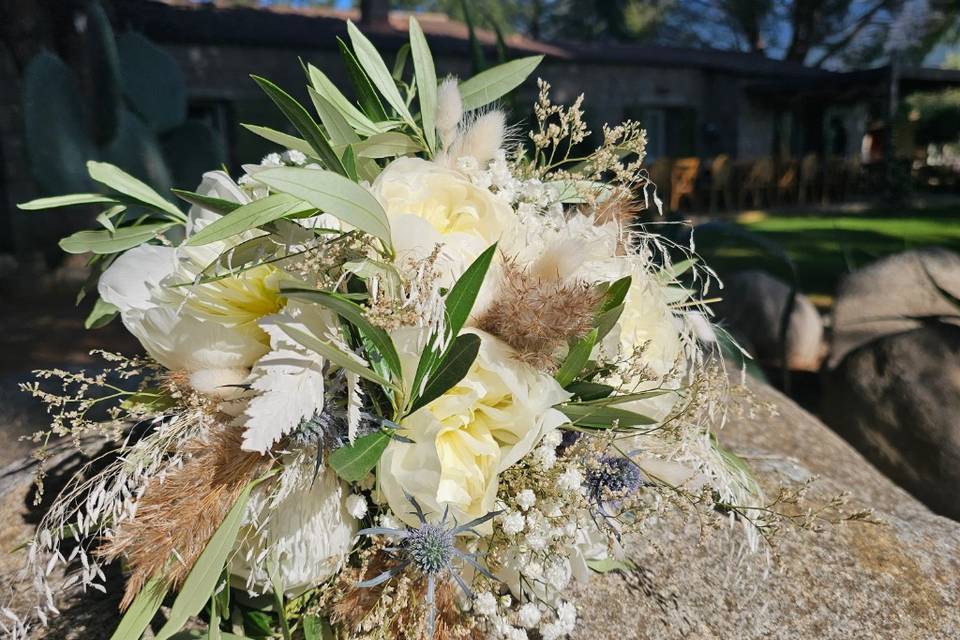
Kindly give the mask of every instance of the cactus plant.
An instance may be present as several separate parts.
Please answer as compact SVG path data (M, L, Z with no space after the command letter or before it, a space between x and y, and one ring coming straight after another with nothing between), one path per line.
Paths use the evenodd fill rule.
M95 186L82 170L87 160L104 160L115 164L163 193L172 186L190 188L200 179L197 167L218 166L224 162L224 152L215 135L204 123L187 119L187 92L183 75L174 59L142 35L128 32L115 37L103 8L94 0L87 9L85 50L89 68L89 90L84 93L76 73L57 56L48 52L41 53L28 63L24 73L22 94L25 135L31 172L43 191L49 193L88 191ZM181 165L185 156L193 160L186 166ZM190 153L184 154L184 147L189 144Z

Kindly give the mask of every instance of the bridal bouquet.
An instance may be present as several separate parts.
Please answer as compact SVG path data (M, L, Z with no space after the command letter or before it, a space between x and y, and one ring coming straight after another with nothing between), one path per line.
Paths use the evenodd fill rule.
M542 80L529 134L507 125L505 113L492 105L531 74L540 58L516 59L464 81L437 78L427 41L412 18L409 42L391 69L353 24L342 48L357 100L349 100L319 68L306 67L315 115L266 78L253 78L289 120L298 136L255 125L246 128L285 149L244 168L238 180L219 170L206 173L196 192L173 191L189 212L114 166L90 161L89 173L105 192L38 199L22 209L101 204L100 230L78 232L60 243L70 253L89 253L99 298L88 323L98 327L117 315L145 349L142 358L105 353L105 372L43 371L27 389L48 403L53 422L37 441L63 436L109 435L116 450L77 473L50 507L29 547L29 573L39 599L31 618L45 624L64 588L104 589L106 564L119 559L127 580L116 639L139 639L164 605L154 637L263 638L563 638L575 630L577 615L569 586L594 572L629 571L637 565L622 541L668 509L691 509L742 525L749 545L765 532L759 490L741 461L719 446L711 430L723 421L728 389L703 301L712 274L690 257L632 220L640 209L659 200L642 167L646 136L637 122L603 127L600 148L588 153L580 96L570 108L554 105ZM31 624L7 610L4 624L25 634Z

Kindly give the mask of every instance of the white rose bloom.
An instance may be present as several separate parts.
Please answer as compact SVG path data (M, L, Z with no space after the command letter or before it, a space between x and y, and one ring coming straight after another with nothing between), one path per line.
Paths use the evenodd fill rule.
M437 267L447 284L452 283L475 258L503 235L504 231L515 224L515 217L511 208L488 190L474 185L462 174L426 160L415 158L400 158L389 164L378 176L371 187L373 194L383 206L390 220L393 243L399 259L421 259L429 255L439 243L443 248Z
M190 382L201 392L227 397L237 394L233 385L242 381L251 365L268 350L267 336L255 323L260 317L277 311L282 305L278 290L279 270L264 266L246 271L240 276L194 286L172 286L192 281L228 247L224 242L215 242L201 247L142 245L120 255L100 278L98 288L101 299L118 307L123 324L141 343L149 355L166 368L190 373ZM225 173L206 173L198 191L202 194L243 203L248 200ZM190 211L186 232L188 237L217 218L217 214L195 206Z
M350 515L346 502L350 494L332 469L327 468L313 481L312 472L303 472L298 485L277 506L267 505L270 520L258 533L250 521L240 533L241 545L230 567L230 572L250 585L266 586L270 584L269 568L273 562L279 568L279 577L285 593L295 595L334 576L342 566L346 556L350 552L357 527L356 519ZM246 514L258 512L264 506L256 502L266 500L266 490L258 487L252 497Z
M462 523L494 511L499 474L533 450L543 436L566 421L565 416L551 407L570 397L553 378L517 361L508 346L486 333L475 331L482 341L478 356L465 378L439 398L403 420L400 433L414 443L391 441L380 460L378 470L379 488L393 512L409 525L416 526L418 522L411 510L405 494L411 495L425 511L438 515L449 505L451 515ZM395 340L405 359L415 364L419 355L404 349L404 340Z

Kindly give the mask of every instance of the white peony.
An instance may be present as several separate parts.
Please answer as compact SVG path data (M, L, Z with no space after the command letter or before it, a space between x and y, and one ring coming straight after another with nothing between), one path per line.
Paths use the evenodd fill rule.
M551 407L570 397L552 377L516 360L508 346L486 333L475 331L482 341L478 356L466 377L439 398L402 421L400 433L414 442L390 441L380 461L378 468L379 489L395 514L410 525L418 524L405 495L410 494L425 511L438 516L448 505L452 515L462 522L485 515L494 510L499 474L533 450L543 436L566 421L564 415ZM402 356L416 364L417 354L408 352ZM398 348L403 348L403 341L398 340Z
M230 568L232 574L246 581L248 585L270 585L269 567L271 563L277 567L284 592L293 595L313 587L334 576L341 568L346 556L350 552L358 521L347 510L347 499L350 493L332 470L327 467L314 481L310 471L303 472L298 485L277 505L267 504L269 524L258 531L252 522L246 522L240 533L241 542ZM251 496L251 505L247 511L248 516L262 508L268 492L264 485Z
M283 303L279 293L280 271L267 266L257 267L240 275L204 284L176 286L191 282L229 246L222 241L198 247L142 245L120 255L100 278L98 288L101 299L118 307L123 324L141 343L148 354L167 369L187 372L192 385L202 392L225 397L237 395L236 385L244 379L250 366L269 349L267 335L256 325L259 318L279 310ZM197 192L243 203L247 199L225 173L212 172L205 175ZM190 212L187 228L187 238L219 216L194 205Z
M394 247L400 260L425 258L440 244L442 251L437 266L445 282L452 283L479 254L499 239L516 221L511 207L486 189L476 186L460 173L420 158L400 158L389 164L374 181L371 189L390 219Z

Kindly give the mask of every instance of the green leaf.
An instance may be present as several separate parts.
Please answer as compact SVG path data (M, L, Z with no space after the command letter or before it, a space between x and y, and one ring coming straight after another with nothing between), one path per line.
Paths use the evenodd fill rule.
M324 73L312 65L308 65L308 73L313 88L339 111L353 128L358 132L366 136L374 135L383 131L377 124L355 106L344 95L329 79Z
M363 308L353 302L333 293L319 290L292 288L281 288L281 293L289 298L302 300L318 304L333 311L342 318L356 327L362 335L372 342L380 356L384 359L390 370L398 380L402 374L399 356L388 333L381 328L374 325L365 317Z
M381 386L386 389L394 389L393 384L358 361L358 356L346 353L338 347L311 334L289 325L280 324L280 328L292 339L306 348L317 353L336 365L354 373Z
M347 145L341 157L341 160L346 170L347 175L353 182L359 182L358 173L356 152L355 151L353 145Z
M105 301L100 297L95 302L94 306L84 322L85 329L95 329L103 327L110 323L119 312L119 309L114 305Z
M482 72L461 83L459 87L465 111L471 111L484 106L505 95L521 84L536 68L543 59L543 55L539 55L515 60L497 66Z
M598 331L595 327L586 335L571 346L565 359L557 371L554 377L561 386L565 387L573 382L588 361L598 335Z
M342 38L337 37L337 44L346 67L349 78L357 96L357 103L366 115L379 122L389 119L379 97L370 80L351 48Z
M586 381L580 381L569 384L564 388L578 398L583 402L606 398L615 391L615 388L609 385Z
M612 558L588 560L585 562L590 569L598 573L603 574L613 572L628 572L636 569L636 565L629 560L619 560Z
M409 413L413 413L436 399L463 379L469 371L478 354L481 342L480 337L474 334L467 333L456 337L446 354L428 380L423 391L411 406Z
M198 246L233 237L247 230L256 228L285 216L293 214L309 209L299 198L283 193L277 193L238 207L230 213L219 218L201 229L187 240L186 245L191 246Z
M421 28L415 17L411 15L409 19L409 26L410 46L413 57L423 130L426 142L432 152L436 147L436 138L435 117L437 105L437 79L432 55L425 37Z
M409 43L404 43L397 52L392 71L392 77L397 82L402 82L402 78L405 70L407 59L410 53L411 48Z
M599 314L596 319L596 327L598 331L597 342L601 341L606 337L616 324L625 308L624 303Z
M695 265L699 261L695 258L690 258L679 262L671 264L669 268L661 269L657 274L658 282L665 284L675 280Z
M304 640L331 640L333 636L328 622L315 615L305 615L302 620L302 626L304 633Z
M605 429L614 428L615 423L618 430L630 427L656 424L656 420L631 411L598 405L593 405L577 403L563 403L555 407L567 416L573 425L586 428Z
M167 588L162 580L153 577L144 586L126 612L109 640L139 640L159 609L167 592Z
M184 626L190 617L197 615L201 611L216 587L221 577L223 569L235 543L251 491L260 481L256 480L247 484L193 566L172 606L167 622L157 634L156 640L167 640Z
M257 173L256 179L274 190L286 193L306 201L321 211L331 214L362 231L379 238L386 247L391 247L391 233L387 216L379 202L366 188L342 176L331 172L313 169L285 167L265 170Z
M171 190L176 196L189 203L221 215L226 215L242 206L241 203L231 201L215 197L175 188Z
M586 405L607 406L644 400L672 393L678 393L677 389L651 389L651 390L619 395L613 395L601 398L581 401L579 404Z
M320 128L302 105L272 82L258 76L251 76L278 107L303 137L314 151L309 155L314 155L330 170L343 175L345 172L340 160Z
M387 102L406 123L416 130L417 126L407 106L382 58L374 46L349 19L347 25L349 35L354 52L358 61L363 68L370 80Z
M361 480L375 467L384 451L390 440L390 434L381 431L358 438L353 445L346 445L336 450L329 455L328 462L340 478L348 482L357 482Z
M41 198L24 203L17 204L18 209L30 211L56 208L69 206L106 203L111 204L119 204L118 200L101 194L87 193L80 193L60 196Z
M423 151L423 147L408 135L398 132L386 132L371 136L356 145L357 152L360 157L377 159L412 154Z
M599 310L601 314L623 304L632 282L632 276L626 276L611 283L606 291L603 302Z
M120 252L140 245L150 240L173 226L172 222L150 223L134 226L120 227L114 233L108 230L82 231L73 234L63 239L59 243L60 248L67 253L78 254L89 252L97 254L110 254Z
M334 145L349 145L360 141L360 137L342 114L323 96L312 87L308 87L308 92L324 127Z
M308 142L302 139L277 130L262 126L241 123L242 127L255 134L286 149L293 149L301 152L308 156L314 156L315 152Z
M483 252L464 272L453 286L447 295L445 301L447 316L447 324L451 335L457 335L469 316L493 258L497 246L496 242Z
M145 183L128 174L112 164L93 161L87 161L87 168L91 178L96 181L147 206L167 213L179 220L185 219L182 212L172 203L164 198Z

